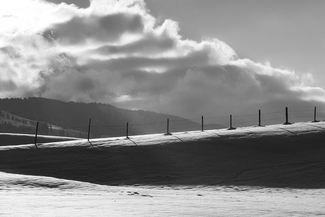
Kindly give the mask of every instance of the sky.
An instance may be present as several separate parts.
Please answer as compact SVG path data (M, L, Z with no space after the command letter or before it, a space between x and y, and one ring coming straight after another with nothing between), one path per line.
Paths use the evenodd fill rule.
M247 114L258 109L273 111L287 106L302 109L316 106L325 107L325 79L323 62L325 42L324 14L325 2L321 0L304 1L298 0L285 1L249 0L238 1L232 0L122 0L64 0L12 0L2 4L0 8L0 97L22 97L37 96L68 101L97 102L108 103L123 108L148 110L191 118L202 115L213 116L220 116L228 114Z

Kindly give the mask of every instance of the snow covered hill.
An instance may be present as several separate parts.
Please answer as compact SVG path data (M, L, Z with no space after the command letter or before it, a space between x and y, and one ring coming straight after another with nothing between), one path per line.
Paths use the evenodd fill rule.
M36 148L34 144L0 146L0 204L0 216L7 216L212 216L325 216L325 208L323 204L325 199L325 122L313 123L308 122L289 125L275 125L263 127L249 127L232 130L215 130L183 132L166 135L161 134L138 136L133 136L128 139L122 137L88 140L80 140L46 143L39 143Z
M221 129L221 130L196 131L176 133L169 135L156 134L152 135L134 136L129 139L122 137L99 139L93 139L90 143L86 140L80 140L39 144L36 149L33 144L16 146L6 146L0 147L0 171L25 174L48 176L108 185L203 185L207 186L226 185L309 188L325 188L325 143L325 122L312 123L308 122L289 125L274 125L263 127L249 127L232 130Z

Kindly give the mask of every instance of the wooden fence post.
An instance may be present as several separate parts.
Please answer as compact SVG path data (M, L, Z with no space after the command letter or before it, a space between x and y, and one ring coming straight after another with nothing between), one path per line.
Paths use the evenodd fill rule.
M290 125L291 124L288 120L288 107L285 107L285 121L284 125Z
M167 119L167 130L166 135L171 135L169 128L169 119Z
M201 120L201 130L203 133L204 129L204 117L202 115Z
M38 121L36 125L35 138L34 142L36 149L37 147L37 143L38 129L39 123Z
M316 118L316 107L314 107L314 120L311 122L319 122Z
M288 120L288 107L285 108L285 113L286 119L285 123L289 123Z
M258 126L261 126L261 110L259 110L259 121Z
M230 115L230 128L229 126L228 130L232 130L237 129L233 127L232 122L232 115Z
M87 136L89 142L90 140L90 134L91 122L91 118L89 119L88 132L88 138Z
M127 121L126 130L126 138L129 139L129 135L128 137L129 131L129 123Z
M230 128L234 128L232 126L232 115L230 115Z

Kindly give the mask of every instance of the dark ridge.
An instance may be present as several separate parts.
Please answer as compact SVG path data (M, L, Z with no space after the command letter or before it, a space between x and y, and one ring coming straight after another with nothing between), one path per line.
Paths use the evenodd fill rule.
M325 146L323 142L325 137L324 131L305 136L297 135L268 136L249 138L228 138L218 137L206 138L199 141L185 142L176 142L178 143L143 146L135 139L139 146L122 146L106 148L90 148L81 147L17 150L0 151L0 170L6 172L46 176L83 181L106 185L205 185L235 185L298 188L325 188ZM309 137L315 139L308 142Z

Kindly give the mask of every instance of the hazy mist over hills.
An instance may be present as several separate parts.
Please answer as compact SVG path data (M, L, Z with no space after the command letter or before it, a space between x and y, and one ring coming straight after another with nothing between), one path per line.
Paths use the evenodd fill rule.
M129 122L129 134L143 134L159 132L166 132L166 120L170 118L171 124L171 130L178 131L176 130L196 129L200 128L199 124L180 117L152 112L137 110L133 110L121 109L108 104L94 103L64 102L57 100L41 98L26 98L24 99L16 98L10 99L0 99L0 110L4 111L17 116L29 119L34 121L31 125L35 126L36 121L44 122L48 124L52 124L67 129L71 129L87 133L89 120L91 117L91 132L94 137L109 136L114 136L125 135L126 127L126 123Z

